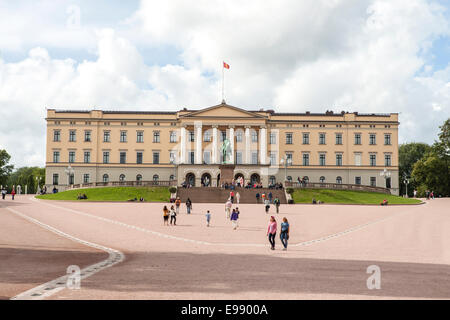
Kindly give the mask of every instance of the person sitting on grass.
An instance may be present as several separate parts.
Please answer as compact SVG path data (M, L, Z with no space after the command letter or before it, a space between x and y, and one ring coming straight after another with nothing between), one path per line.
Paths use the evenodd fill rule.
M384 199L381 203L382 207L383 205L386 206L388 205L388 203L387 199Z
M315 198L312 199L312 204L317 204L317 202Z

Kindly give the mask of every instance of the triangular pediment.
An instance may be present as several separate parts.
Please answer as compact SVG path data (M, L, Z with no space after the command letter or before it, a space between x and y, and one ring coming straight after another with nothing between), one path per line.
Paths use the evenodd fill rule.
M246 111L246 110L222 103L218 105L195 111L189 113L181 116L181 117L186 118L207 118L211 117L218 118L222 117L229 118L256 118L261 119L266 117L254 112Z

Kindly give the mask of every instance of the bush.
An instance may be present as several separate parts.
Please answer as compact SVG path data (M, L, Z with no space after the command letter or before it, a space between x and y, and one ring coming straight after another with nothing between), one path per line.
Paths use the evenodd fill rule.
M294 192L294 189L292 188L286 188L286 193L290 194L291 196Z
M169 191L172 195L172 193L176 193L177 192L177 188L173 186L171 186L170 188L169 186Z

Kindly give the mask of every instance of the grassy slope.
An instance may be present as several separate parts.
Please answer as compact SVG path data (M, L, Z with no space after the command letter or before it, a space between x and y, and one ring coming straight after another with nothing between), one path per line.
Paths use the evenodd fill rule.
M420 200L416 199L403 198L397 196L371 192L340 190L318 189L302 189L300 190L296 189L293 195L294 203L311 203L313 198L323 201L325 203L361 204L380 204L385 199L387 199L389 204L409 204L420 203Z
M106 187L104 188L92 188L72 190L67 191L54 194L50 194L38 196L36 197L40 199L53 200L77 200L78 193L83 193L87 195L88 199L86 200L78 200L79 201L125 201L136 198L139 200L142 196L146 202L168 202L169 200L170 194L167 187Z

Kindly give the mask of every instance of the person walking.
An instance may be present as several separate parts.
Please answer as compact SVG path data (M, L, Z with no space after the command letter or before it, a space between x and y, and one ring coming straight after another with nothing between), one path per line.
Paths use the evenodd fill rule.
M236 230L238 226L239 213L235 210L237 209L233 209L230 220L231 220L232 224L234 230Z
M15 194L15 189L13 188L11 192L12 198L13 201L15 196L16 192Z
M230 200L232 204L234 201L234 195L235 197L234 191L231 191L230 194Z
M230 219L232 204L232 203L229 198L225 204L225 206L226 218L227 220Z
M280 199L277 197L276 197L273 202L276 208L276 212L278 215L279 211L279 209L281 202L280 204Z
M271 250L275 250L275 239L277 228L277 223L274 216L271 216L270 221L268 227L267 234L269 242L271 246Z
M168 206L164 206L163 211L164 226L165 225L169 226L169 216L170 212L168 208L166 207Z
M265 213L268 214L270 209L270 203L269 199L265 199L264 201L265 207Z
M176 214L179 214L180 204L181 206L181 201L179 197L178 196L175 202L176 212Z
M258 191L256 194L256 203L260 203L259 202L260 195Z
M170 225L176 225L176 219L177 213L175 209L174 210L174 206L171 206L170 215Z
M6 191L5 188L2 188L1 192L2 196L2 200L5 200L6 195Z
M281 225L280 239L283 245L283 250L286 251L287 249L289 237L289 233L290 227L288 221L286 217L284 217L282 222Z
M236 199L238 205L240 202L240 196L239 192L236 192Z
M192 207L192 203L189 197L186 202L187 214L190 214L191 212Z
M269 192L268 194L268 198L270 202L271 204L272 202L273 196L272 192Z
M206 216L207 227L208 227L210 226L211 214L209 210L207 210L207 212L205 216Z

